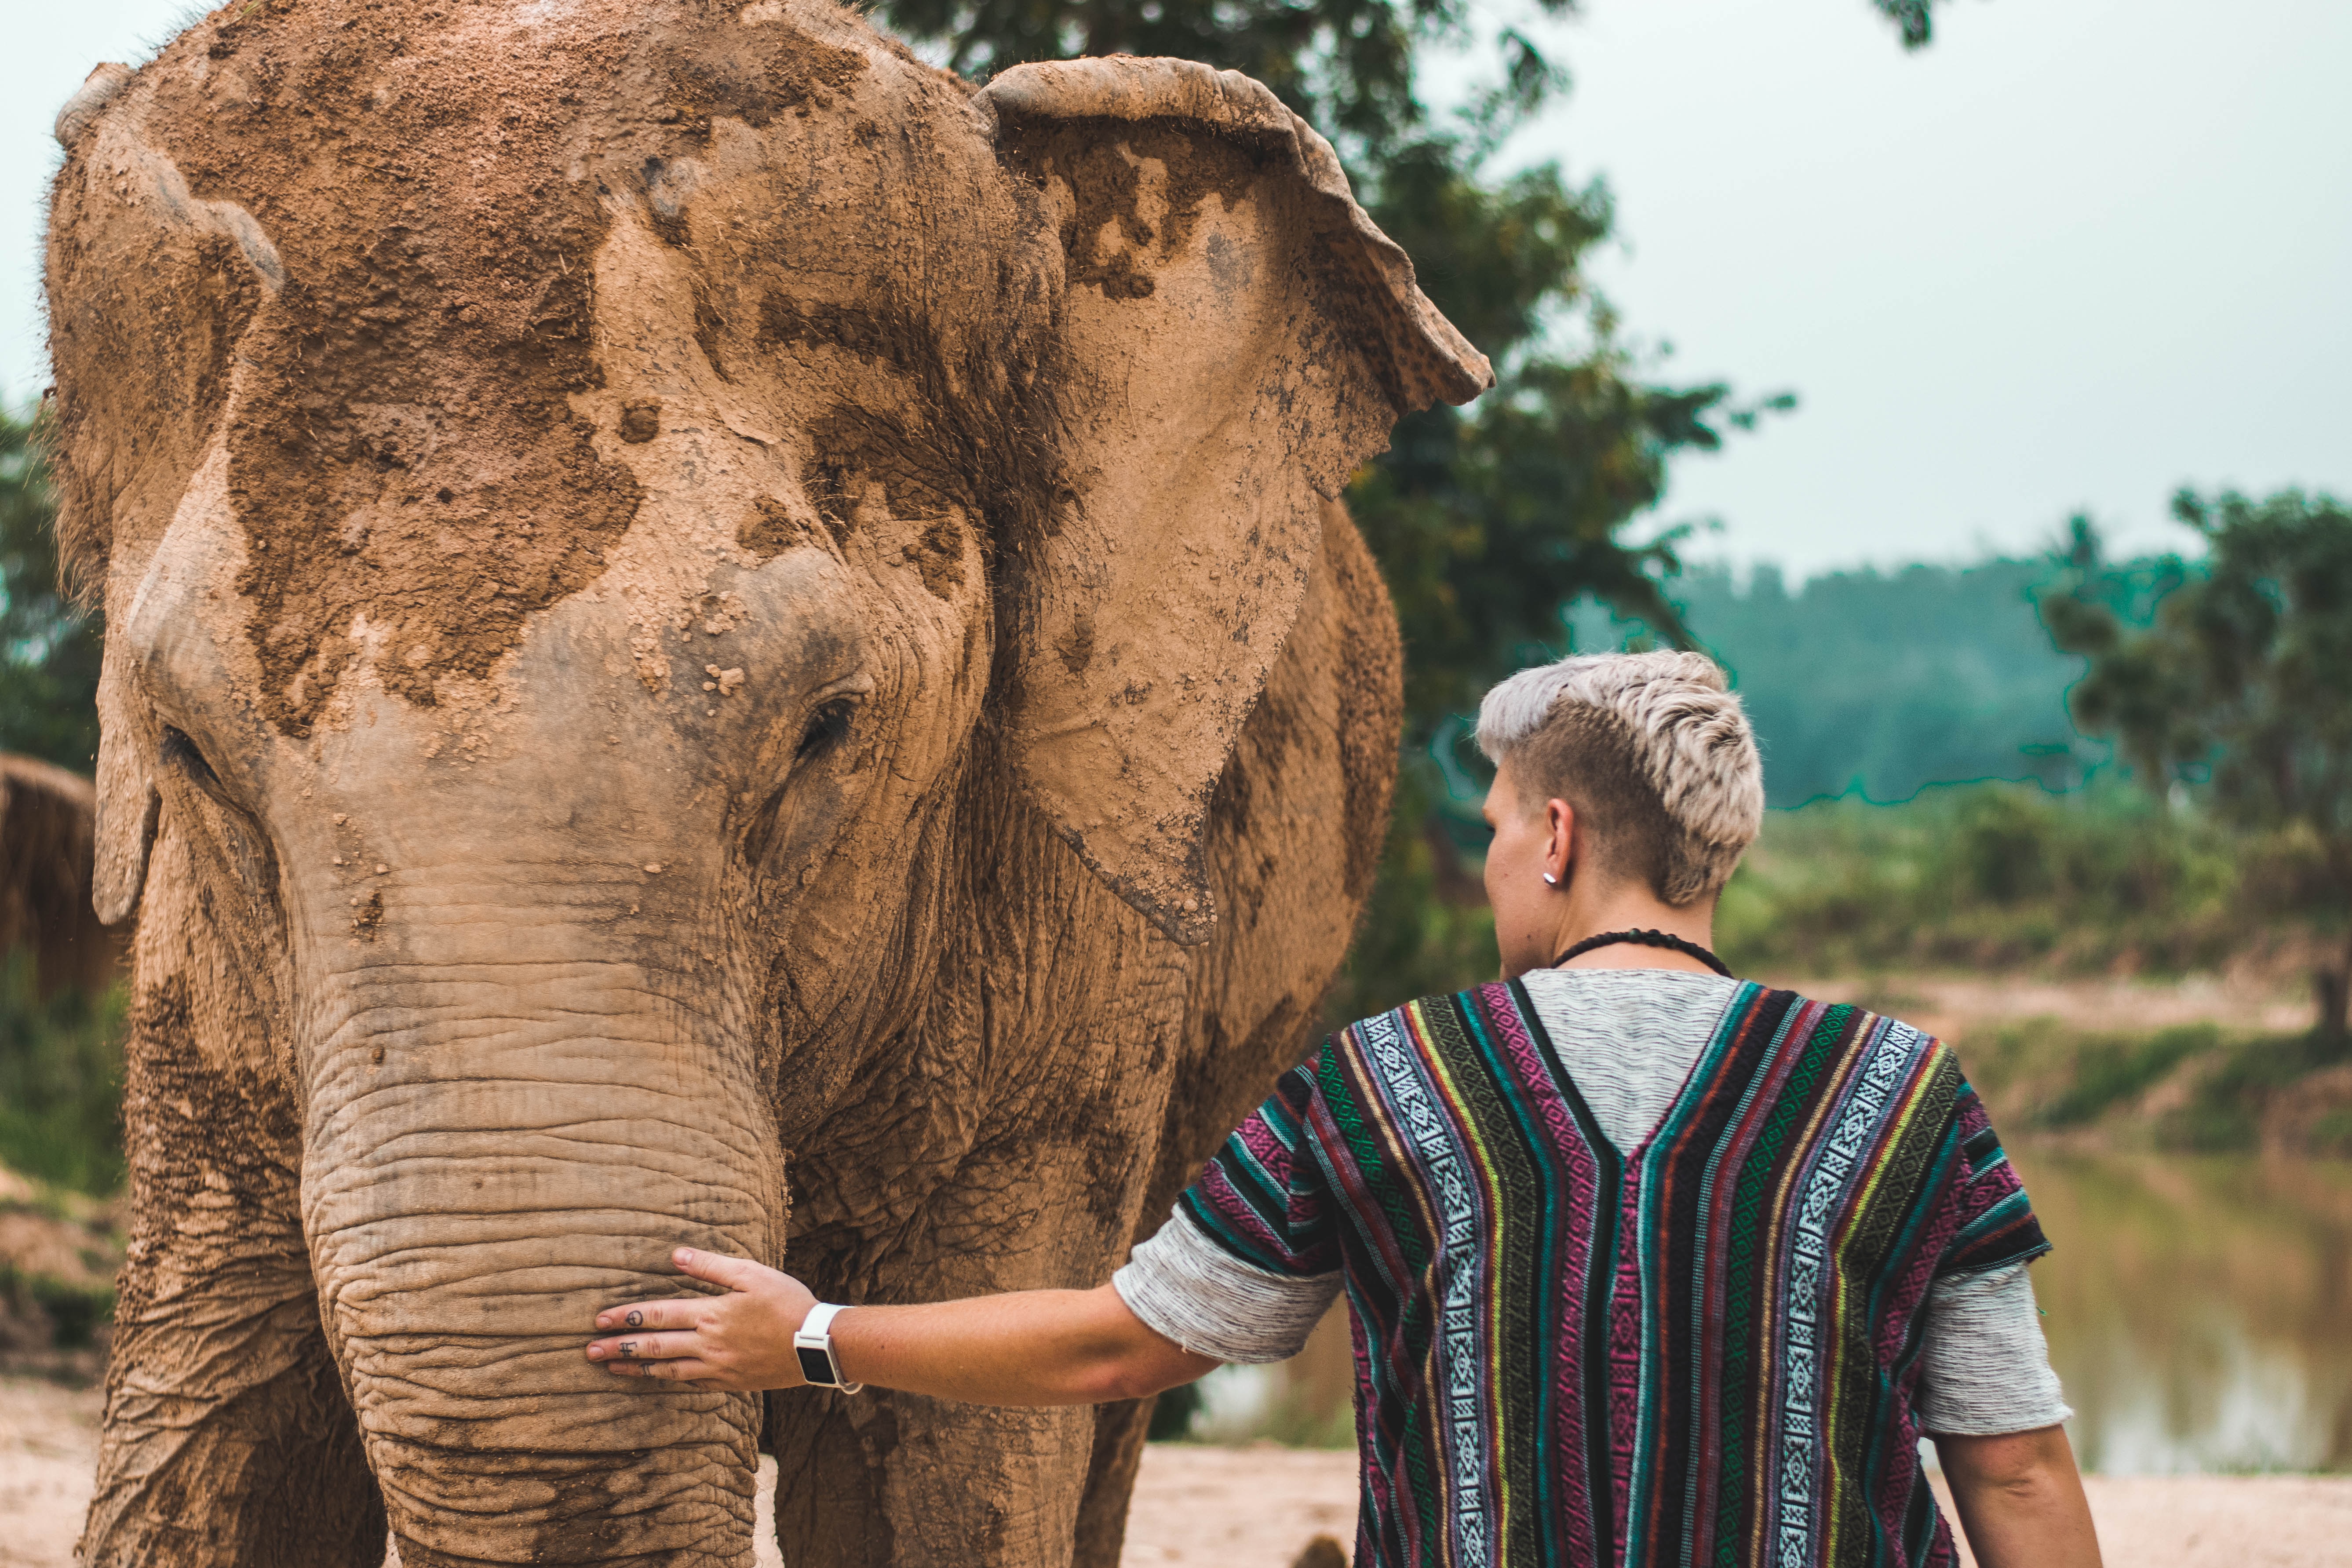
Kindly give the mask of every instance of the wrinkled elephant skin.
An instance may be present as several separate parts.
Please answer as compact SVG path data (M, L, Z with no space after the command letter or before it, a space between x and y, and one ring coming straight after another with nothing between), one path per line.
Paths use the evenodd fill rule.
M782 1260L836 1300L1096 1283L1151 1228L1189 1171L1298 1052L1370 885L1397 741L1400 658L1386 595L1335 494L1403 411L1474 395L1489 377L1349 197L1328 147L1254 82L1168 61L1023 67L976 93L826 5L484 0L394 16L361 0L265 0L200 22L135 74L105 67L65 110L48 253L62 541L72 574L106 608L97 904L135 926L128 1106L134 1216L86 1557L92 1565L377 1563L388 1524L407 1563L748 1563L755 1451L780 1458L779 1534L793 1564L1115 1563L1145 1410L992 1411L886 1394L733 1396L610 1380L578 1353L595 1310L677 1289L666 1258L679 1241Z

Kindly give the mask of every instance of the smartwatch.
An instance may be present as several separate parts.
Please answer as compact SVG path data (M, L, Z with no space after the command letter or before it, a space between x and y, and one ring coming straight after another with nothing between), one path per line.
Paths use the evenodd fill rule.
M833 1319L845 1309L838 1304L820 1303L813 1307L793 1336L793 1348L802 1373L809 1385L833 1387L845 1394L858 1394L864 1385L844 1380L830 1331Z

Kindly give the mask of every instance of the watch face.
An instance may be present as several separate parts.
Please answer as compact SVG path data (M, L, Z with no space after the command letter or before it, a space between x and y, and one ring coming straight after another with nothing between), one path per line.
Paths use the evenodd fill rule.
M795 1353L804 1378L811 1384L830 1385L835 1384L835 1373L828 1355L823 1349L796 1345Z

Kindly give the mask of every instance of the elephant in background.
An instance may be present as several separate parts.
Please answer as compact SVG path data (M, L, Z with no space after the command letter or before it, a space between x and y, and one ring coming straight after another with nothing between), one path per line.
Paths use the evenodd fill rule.
M1115 1563L1145 1409L987 1410L884 1393L750 1397L612 1381L579 1353L595 1310L673 1290L676 1243L783 1261L832 1300L879 1301L1099 1281L1297 1053L1370 889L1400 724L1400 649L1386 592L1335 495L1406 410L1475 396L1492 378L1352 199L1328 146L1255 81L1180 62L1112 58L1019 68L978 92L821 0L257 1L201 20L137 71L104 67L64 110L47 256L61 541L71 574L107 612L95 861L99 912L136 922L128 1108L134 1217L85 1556L90 1565L378 1563L388 1522L405 1564L748 1563L755 1450L779 1458L779 1536L793 1565Z
M28 948L37 995L44 998L64 988L97 994L117 979L121 966L121 942L96 918L91 880L95 794L88 778L36 757L0 752L0 962L5 962L19 945Z

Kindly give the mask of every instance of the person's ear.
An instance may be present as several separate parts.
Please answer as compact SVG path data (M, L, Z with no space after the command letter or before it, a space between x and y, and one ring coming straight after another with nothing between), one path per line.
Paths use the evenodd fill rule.
M1580 857L1581 847L1577 840L1580 824L1573 807L1565 799L1552 798L1548 801L1545 808L1549 833L1545 868L1548 878L1564 889L1570 883L1572 871Z
M1319 549L1319 499L1337 496L1356 467L1383 449L1396 418L1437 401L1465 402L1493 384L1489 366L1419 292L1410 262L1356 205L1330 147L1257 81L1189 62L1115 57L1020 66L997 77L975 100L994 119L1000 160L1034 192L1060 268L1058 426L1051 437L1065 489L1047 534L1005 562L1014 688L1007 733L1020 779L1055 826L1122 897L1181 943L1205 941L1213 921L1202 844L1213 790L1295 617Z

